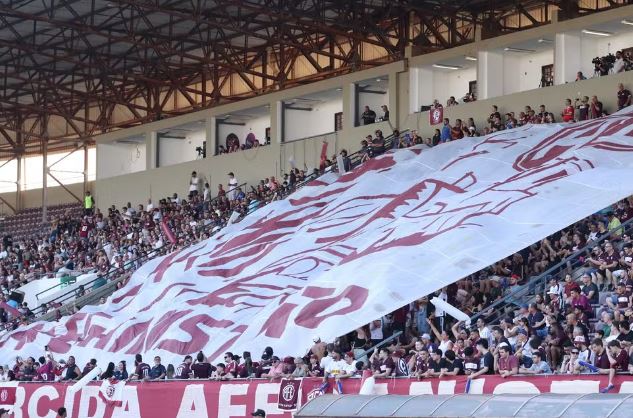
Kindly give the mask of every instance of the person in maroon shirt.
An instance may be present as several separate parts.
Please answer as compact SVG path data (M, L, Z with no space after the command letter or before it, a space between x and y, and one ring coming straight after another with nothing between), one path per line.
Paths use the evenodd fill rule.
M191 366L191 370L194 378L201 379L206 379L210 378L215 369L210 363L206 362L205 357L202 351L197 354L196 363Z
M619 263L620 257L619 252L615 250L613 246L610 242L605 242L605 250L600 256L601 265L598 268L599 274L605 276L607 280L607 284L611 284L614 289L617 285L618 280L616 276L615 278L612 273L617 267Z
M41 366L37 369L36 378L35 376L34 380L43 381L54 381L55 377L54 369L56 364L49 355L46 358L42 356L38 359Z
M593 366L599 370L609 370L611 365L608 355L607 351L603 345L602 339L596 337L592 342L591 349L594 354Z
M180 364L176 370L176 372L174 378L177 379L189 379L191 376L192 371L191 370L192 357L190 355L186 355L184 359L183 363Z
M629 355L627 351L622 348L618 340L613 340L608 343L607 355L610 365L608 370L602 369L598 370L600 374L609 374L608 386L604 388L600 391L605 394L614 388L613 379L616 373L619 372L628 371L629 361Z
M591 306L587 297L577 288L571 289L571 302L570 304L573 309L578 308L584 313L591 311Z
M135 357L135 372L130 376L129 380L142 380L148 377L151 368L148 364L143 362L142 355L138 353Z

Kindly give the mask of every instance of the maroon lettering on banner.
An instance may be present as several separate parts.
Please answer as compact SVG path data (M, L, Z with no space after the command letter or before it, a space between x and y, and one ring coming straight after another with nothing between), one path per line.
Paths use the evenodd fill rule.
M15 395L17 416L45 416L52 413L62 406L66 406L72 413L69 418L83 418L82 414L95 418L111 418L115 416L134 416L138 418L187 418L194 405L206 404L208 416L232 418L248 416L255 409L263 409L270 418L291 418L290 408L296 393L302 394L297 398L297 409L318 395L322 380L317 378L271 382L267 380L234 380L226 382L199 380L160 382L128 383L123 391L122 406L109 406L97 395L101 382L93 382L73 396L67 394L68 385L56 383L51 384L27 383L20 384ZM598 393L601 388L607 385L608 375L576 375L514 376L507 378L493 375L474 379L470 387L470 394L521 394L554 393L579 394ZM464 375L451 379L376 379L375 394L423 395L452 394L464 393L466 379ZM633 376L619 375L614 379L615 387L611 393L631 393L633 389ZM361 379L350 378L342 380L344 394L355 394L360 391ZM336 385L330 385L328 392L332 392ZM47 391L38 390L47 385ZM289 390L288 382L294 386Z
M159 343L158 348L166 350L170 352L184 355L190 353L194 353L203 349L209 340L209 335L200 329L199 325L204 325L210 328L227 328L234 324L229 320L217 320L205 314L200 314L187 319L180 324L179 328L192 337L186 341L182 341L174 339L164 339Z
M331 317L345 315L353 312L361 308L367 299L369 293L368 289L354 285L350 285L337 296L318 299L308 303L299 313L295 319L296 324L303 327L313 329L317 328L322 322ZM349 305L341 308L335 311L322 316L322 312L346 299L349 301Z
M301 380L296 380L282 379L280 384L278 398L278 409L285 411L293 411L298 408L299 388L300 388Z

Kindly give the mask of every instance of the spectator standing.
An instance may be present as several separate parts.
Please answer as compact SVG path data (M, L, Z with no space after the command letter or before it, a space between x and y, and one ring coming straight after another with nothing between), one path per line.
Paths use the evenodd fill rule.
M613 72L616 73L624 72L625 70L625 61L623 56L622 51L617 51L616 54L616 58L613 65Z
M576 108L578 111L578 120L581 121L588 120L589 116L589 96L585 96L581 99L576 99Z
M620 110L626 107L631 105L632 97L631 92L627 89L625 89L623 83L619 83L618 86L617 96L618 104L618 110Z
M361 118L363 122L363 125L367 125L375 123L376 117L376 113L367 106L364 107L364 111L361 115Z
M578 72L577 73L576 80L574 81L577 81L586 80L586 78L582 72L580 71Z
M589 111L589 119L595 119L603 116L603 106L602 102L599 101L596 95L594 95L591 99Z
M84 202L84 215L88 216L92 216L92 215L94 211L95 200L92 196L90 191L86 191L85 193Z
M193 197L198 195L199 191L200 179L197 175L197 171L193 171L191 175L190 181L189 184L189 199L192 199Z
M233 172L229 172L228 175L229 178L228 183L228 190L231 195L231 199L234 200L237 198L238 190L237 192L238 185L238 181L235 176Z
M565 105L563 110L561 113L562 118L564 122L572 122L574 119L574 115L575 111L570 99L566 99L565 101Z
M158 355L154 359L154 365L149 372L148 376L148 380L164 380L167 372L165 367L161 363L161 359Z
M385 121L389 121L389 113L390 113L388 108L387 105L382 105L381 108L383 112L382 120Z
M455 98L454 96L450 96L450 97L447 101L447 107L455 106L459 104L458 103Z
M442 143L448 142L452 139L451 133L451 129L450 122L448 118L445 118L443 122L443 126L441 132L441 136L440 138Z
M462 123L461 119L456 119L455 124L451 129L451 139L454 140L461 139L465 136L464 135L462 128Z

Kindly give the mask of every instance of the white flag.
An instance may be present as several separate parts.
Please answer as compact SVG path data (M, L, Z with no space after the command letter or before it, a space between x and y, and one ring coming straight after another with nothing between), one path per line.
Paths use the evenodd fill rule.
M99 395L107 404L117 406L122 406L123 391L126 383L125 381L119 381L114 378L109 379L104 379L102 383L100 388Z

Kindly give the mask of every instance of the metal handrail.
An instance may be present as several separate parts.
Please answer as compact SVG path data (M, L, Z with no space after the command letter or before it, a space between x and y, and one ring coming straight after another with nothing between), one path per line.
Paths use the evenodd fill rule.
M628 227L633 225L633 218L621 224L621 226L599 238L598 240L589 242L582 248L578 250L544 272L537 276L529 279L527 283L514 291L506 295L502 298L490 305L486 307L481 311L471 316L470 321L473 323L482 316L487 317L486 313L494 312L498 314L500 311L498 307L503 304L508 304L512 298L527 290L531 288L535 288L553 276L562 267L567 266L570 261L577 261L580 256L587 253L596 246L612 237L618 230L625 231Z

